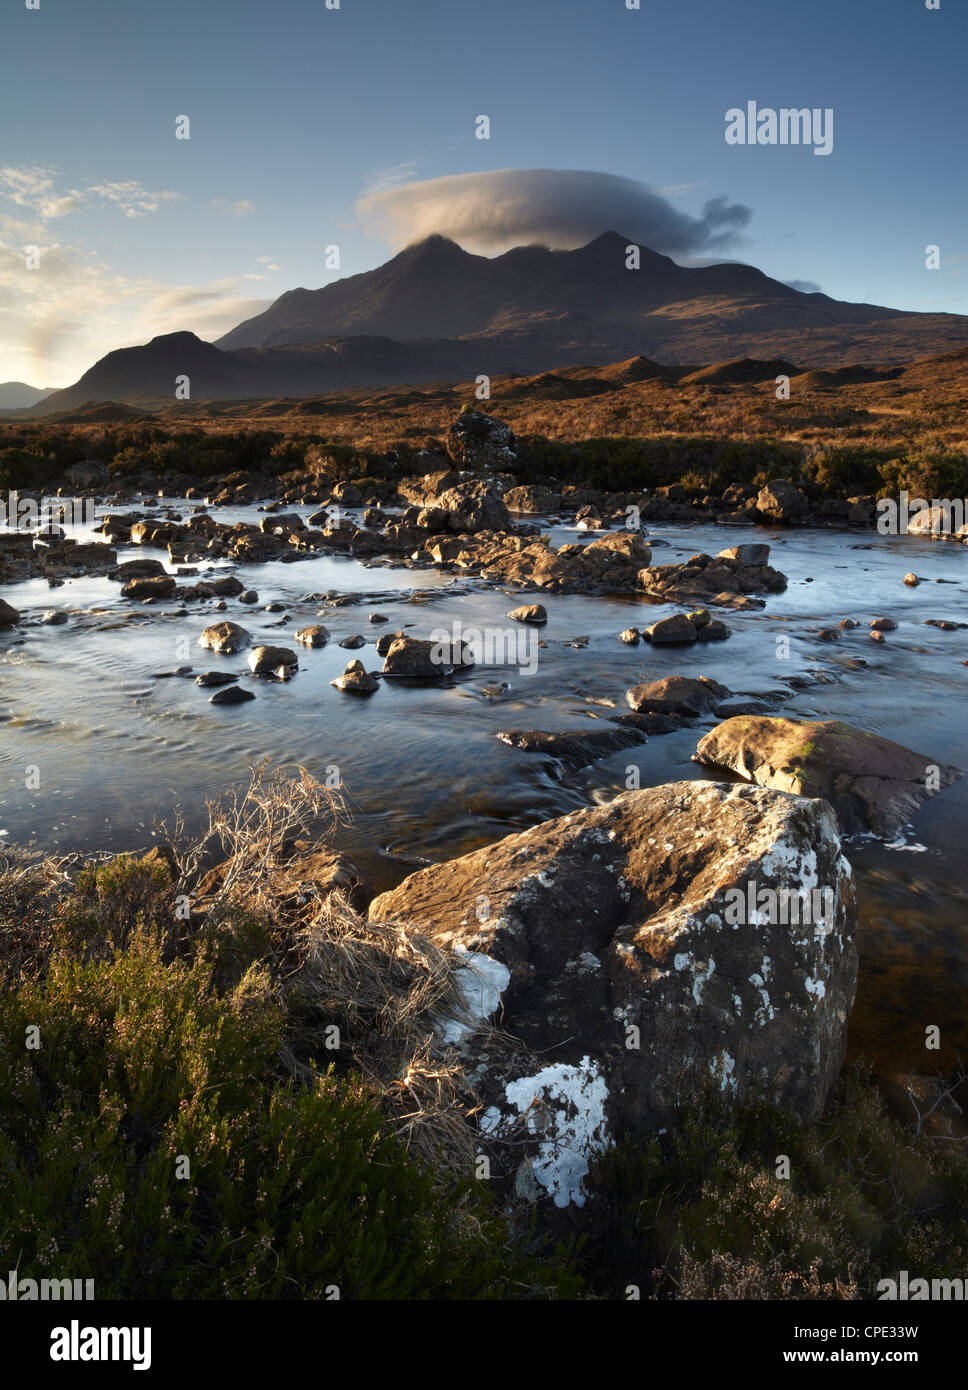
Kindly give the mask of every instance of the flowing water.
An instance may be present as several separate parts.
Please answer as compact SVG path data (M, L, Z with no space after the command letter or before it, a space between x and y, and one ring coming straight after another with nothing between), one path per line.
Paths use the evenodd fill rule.
M709 775L690 758L712 717L563 776L549 760L508 747L494 736L502 729L584 730L626 710L625 690L640 681L677 673L712 676L738 695L789 694L781 710L795 717L841 719L968 769L965 692L968 681L968 631L943 632L924 624L928 618L967 619L968 547L907 536L700 526L663 528L653 562L660 565L749 540L769 540L789 587L760 610L721 614L733 632L730 641L683 649L623 646L619 630L653 621L676 607L614 597L529 596L431 569L390 568L329 554L297 563L239 567L238 576L260 594L258 607L170 601L148 605L122 600L117 582L99 578L75 578L54 589L37 579L6 592L27 623L0 635L0 828L7 838L53 851L137 849L154 842L157 822L181 810L190 828L204 820L204 800L247 778L249 765L269 754L275 764L301 764L320 777L338 767L352 821L341 837L376 887L387 888L425 862L447 858L625 789L630 765L638 769L642 787ZM923 806L897 847L862 838L848 844L860 896L862 973L850 1047L870 1057L882 1074L926 1067L925 1026L940 1025L944 1047L928 1057L940 1066L968 1053L968 918L962 869L968 862L967 778ZM373 644L382 632L404 629L420 638L457 623L480 631L513 630L536 663L474 669L433 687L385 681L370 698L347 695L329 685L353 656L380 670ZM258 681L248 675L244 654L220 657L197 647L202 628L224 617L240 622L259 640L298 649L300 670L290 683ZM213 706L192 679L158 675L183 667L236 670L258 699L236 707ZM546 604L550 622L537 634L508 622L507 611L534 597ZM330 630L330 645L312 651L292 642L296 629L318 620ZM881 647L869 641L868 621L884 614L900 624ZM835 643L820 642L814 634L848 616L861 623ZM360 604L339 607L306 597L330 591L361 596ZM219 521L259 520L255 507L219 510ZM70 614L63 627L35 622L51 606ZM368 643L358 653L339 648L338 640L359 633ZM553 526L553 544L579 539L575 532ZM122 546L120 561L158 553ZM902 583L910 569L925 578L916 589ZM370 611L390 621L371 625Z

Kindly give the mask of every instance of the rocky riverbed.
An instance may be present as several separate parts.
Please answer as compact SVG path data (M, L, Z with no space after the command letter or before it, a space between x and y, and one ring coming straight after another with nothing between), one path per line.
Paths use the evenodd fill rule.
M369 518L347 493L336 529L351 538L408 526L426 533L385 561L368 542L307 549L317 504L225 504L211 512L219 544L209 551L161 529L190 522L199 499L98 508L94 528L67 528L76 550L110 540L115 579L94 562L23 580L4 590L15 617L0 633L0 825L7 837L48 849L117 850L152 844L155 817L201 821L204 798L243 778L251 760L297 763L341 788L354 821L340 835L374 892L391 892L407 875L634 789L736 775L735 754L694 762L698 743L725 719L836 720L911 748L940 768L968 766L968 739L962 718L968 642L964 628L968 556L962 546L861 531L720 524L649 523L652 533L595 525L596 517L516 516L513 531L491 532L487 522L505 524L487 503L470 533L397 508ZM858 901L859 984L847 1043L891 1078L924 1066L924 1026L942 1028L941 1066L968 1047L962 1000L968 965L961 858L968 783L877 825L845 824ZM199 640L218 628L243 634L235 641ZM137 509L159 525L110 519ZM532 592L543 554L549 578Z

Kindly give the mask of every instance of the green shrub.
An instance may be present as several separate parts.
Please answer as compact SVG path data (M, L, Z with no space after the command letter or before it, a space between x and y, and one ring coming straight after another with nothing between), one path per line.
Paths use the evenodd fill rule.
M530 482L543 475L552 475L566 482L576 482L613 491L637 491L677 483L687 476L699 496L708 491L720 492L733 483L765 482L780 477L799 478L803 454L803 448L766 438L749 441L709 436L667 435L646 437L605 437L566 443L532 435L525 440L525 461L519 472L521 482Z
M879 1093L862 1072L846 1072L829 1115L820 1125L804 1125L793 1115L756 1103L727 1115L711 1095L684 1109L679 1134L641 1146L625 1142L598 1159L591 1173L585 1274L598 1291L622 1297L629 1283L656 1297L873 1297L877 1281L907 1267L938 1277L961 1277L968 1262L968 1155L956 1144L915 1137L888 1117ZM790 1178L776 1176L780 1155L790 1158Z
M156 937L139 927L109 962L54 957L46 977L0 997L0 1232L8 1264L24 1277L93 1278L96 1298L327 1298L335 1286L342 1298L474 1298L573 1295L578 1283L559 1263L547 1264L512 1250L504 1224L470 1183L443 1192L384 1130L382 1118L361 1085L322 1075L304 1086L278 1080L274 1069L285 1020L263 974L253 968L229 994L218 995L206 960L165 961ZM39 1030L39 1048L25 1047L32 1025Z
M0 491L43 488L48 483L60 472L58 465L52 460L44 456L17 448L0 449Z

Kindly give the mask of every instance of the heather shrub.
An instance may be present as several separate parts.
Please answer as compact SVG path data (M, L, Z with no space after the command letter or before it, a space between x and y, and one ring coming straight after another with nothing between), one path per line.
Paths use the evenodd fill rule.
M476 1298L574 1295L578 1284L559 1261L545 1262L513 1248L504 1223L472 1183L440 1187L390 1134L364 1085L318 1072L303 1085L279 1078L276 1061L286 1022L265 974L255 967L227 994L215 990L208 960L166 961L156 935L138 927L110 960L83 961L55 954L44 980L28 980L0 997L0 1244L23 1277L93 1278L97 1298L328 1298Z
M876 1088L862 1070L847 1071L827 1117L818 1125L804 1125L794 1115L757 1103L727 1113L712 1093L683 1108L680 1131L643 1145L622 1143L596 1161L589 1180L593 1194L585 1219L588 1238L583 1270L596 1291L624 1298L627 1285L637 1285L645 1298L873 1298L877 1281L907 1267L938 1277L961 1277L968 1262L968 1156L963 1145L915 1135L891 1119ZM784 1154L789 1160L789 1178L778 1177L778 1164Z

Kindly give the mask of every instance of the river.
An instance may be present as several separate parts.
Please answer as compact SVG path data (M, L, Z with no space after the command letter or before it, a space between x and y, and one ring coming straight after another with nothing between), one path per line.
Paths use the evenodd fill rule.
M213 614L214 602L132 604L108 578L77 578L53 589L40 579L8 589L5 596L24 613L25 625L0 634L0 828L6 838L56 852L134 849L154 842L157 822L181 810L190 828L203 822L205 799L246 778L249 764L269 755L276 764L302 764L319 776L338 767L351 820L339 837L378 889L388 888L425 862L453 856L625 789L630 765L638 769L642 787L708 775L690 757L712 717L564 776L542 757L512 749L494 737L500 729L582 729L623 711L629 686L675 673L712 676L740 696L791 691L783 713L796 717L841 719L968 769L968 631L943 632L924 624L929 617L965 621L968 547L902 535L703 526L655 528L657 565L749 540L768 540L789 587L760 610L720 613L733 632L729 642L684 648L625 647L617 633L677 610L631 598L527 595L435 570L365 564L337 555L237 569L240 579L258 591L261 605ZM879 1073L932 1069L968 1055L968 916L962 868L968 863L968 777L924 806L897 846L861 839L848 843L861 903L861 983L851 1029L851 1051L871 1057ZM420 638L439 628L513 629L506 612L534 596L550 613L532 668L473 669L435 687L386 682L368 699L343 694L329 683L355 655L376 671L382 664L372 645L382 632L403 629ZM292 682L271 683L249 678L244 657L213 656L196 645L203 627L223 617L240 622L258 639L298 649L300 670ZM183 665L241 671L258 698L239 707L214 706L192 679L158 676ZM329 627L331 643L312 651L292 642L296 628L318 621ZM868 622L884 614L900 624L881 646L870 641ZM815 633L850 616L861 624L834 643L818 641ZM330 591L364 596L358 605L335 607L306 596ZM253 507L219 509L220 522L261 519ZM942 1027L942 1052L925 1054L925 1027ZM48 627L37 620L51 606L68 612L68 624ZM338 640L358 632L369 644L357 653L339 648ZM581 538L570 528L554 526L554 544ZM158 552L122 546L121 561ZM903 575L912 570L925 578L918 587L904 586ZM165 500L185 516L198 504ZM93 538L82 528L67 528L78 539ZM390 621L372 625L371 611Z

